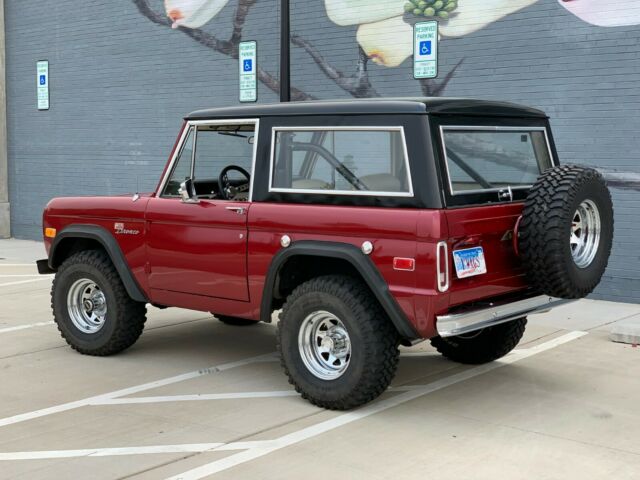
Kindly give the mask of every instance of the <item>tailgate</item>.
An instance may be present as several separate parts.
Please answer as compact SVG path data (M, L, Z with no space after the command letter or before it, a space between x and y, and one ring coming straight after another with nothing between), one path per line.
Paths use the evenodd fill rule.
M523 268L513 246L513 231L524 204L519 202L499 205L484 205L475 207L451 209L446 211L449 234L448 244L450 253L450 307L514 292L527 288ZM458 279L453 259L454 251L467 249L480 246L483 251L486 264L486 273Z

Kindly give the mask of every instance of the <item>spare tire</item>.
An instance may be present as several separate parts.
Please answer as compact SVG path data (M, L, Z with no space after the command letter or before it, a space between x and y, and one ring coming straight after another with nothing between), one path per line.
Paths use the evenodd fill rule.
M518 230L518 247L530 284L541 293L558 298L571 299L583 298L594 290L600 281L608 262L613 239L613 208L610 193L601 174L592 168L568 165L549 168L539 177L527 196Z

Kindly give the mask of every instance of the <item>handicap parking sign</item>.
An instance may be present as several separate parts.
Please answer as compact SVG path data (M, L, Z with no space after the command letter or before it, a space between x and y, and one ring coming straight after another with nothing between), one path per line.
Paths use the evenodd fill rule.
M46 83L46 75L40 75L39 78L39 84L41 85L45 85Z
M251 72L252 70L252 60L250 59L245 59L243 65L243 70L246 72Z
M421 55L431 55L432 47L432 43L429 39L428 41L421 41L419 45L419 51Z

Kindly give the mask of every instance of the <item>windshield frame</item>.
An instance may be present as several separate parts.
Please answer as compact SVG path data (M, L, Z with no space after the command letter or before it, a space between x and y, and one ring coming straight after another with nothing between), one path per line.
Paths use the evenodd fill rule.
M445 130L458 130L494 132L505 131L524 132L522 133L542 132L544 137L551 168L556 164L547 127L531 125L513 126L487 125L474 125L440 124L439 127L440 140L446 176L446 182L448 186L448 194L453 197L478 194L496 193L500 193L505 191L528 190L533 186L532 184L526 185L507 186L464 190L454 190L449 167L445 137Z

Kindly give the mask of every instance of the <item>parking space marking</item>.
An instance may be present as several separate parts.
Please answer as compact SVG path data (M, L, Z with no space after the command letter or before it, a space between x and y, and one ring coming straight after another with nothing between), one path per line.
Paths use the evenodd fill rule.
M0 461L21 460L32 460L62 458L95 457L150 454L173 453L199 453L208 451L226 445L222 443L205 443L201 444L167 445L134 447L85 449L71 450L19 452L0 453Z
M0 427L6 426L66 411L92 405L95 402L130 395L144 391L189 380L203 376L258 362L278 361L273 352L232 362L227 363L158 380L87 398L29 412L0 419Z
M41 277L43 278L38 278L34 279L17 281L13 282L4 283L0 283L0 287L17 285L35 282L46 280L50 280L50 278L48 277Z
M283 391L238 392L230 393L193 394L162 396L113 398L95 401L90 404L95 406L100 405L117 405L140 404L158 403L219 400L240 399L271 398L294 396L300 396L295 390L285 390ZM391 387L387 390L393 392L411 391L421 386L405 386Z
M36 265L35 262L33 263L0 263L0 267L34 267L35 269Z
M54 322L52 321L48 321L46 322L40 322L32 324L15 326L13 327L9 327L0 329L0 334L5 333L13 332L21 330L33 328L35 327L46 326L54 324Z
M287 390L283 391L245 392L229 393L197 394L145 397L114 398L101 400L91 403L91 405L121 405L136 404L159 403L173 402L196 401L221 400L238 399L271 398L283 397L300 395L294 390Z
M482 365L422 386L417 386L412 390L365 406L355 411L346 413L339 416L283 436L273 441L212 462L171 477L166 480L198 480L253 460L356 421L381 412L450 386L541 353L577 339L588 334L588 332L574 331L540 344L509 355L499 361Z
M0 278L17 277L39 277L42 275L54 275L52 274L0 274Z

